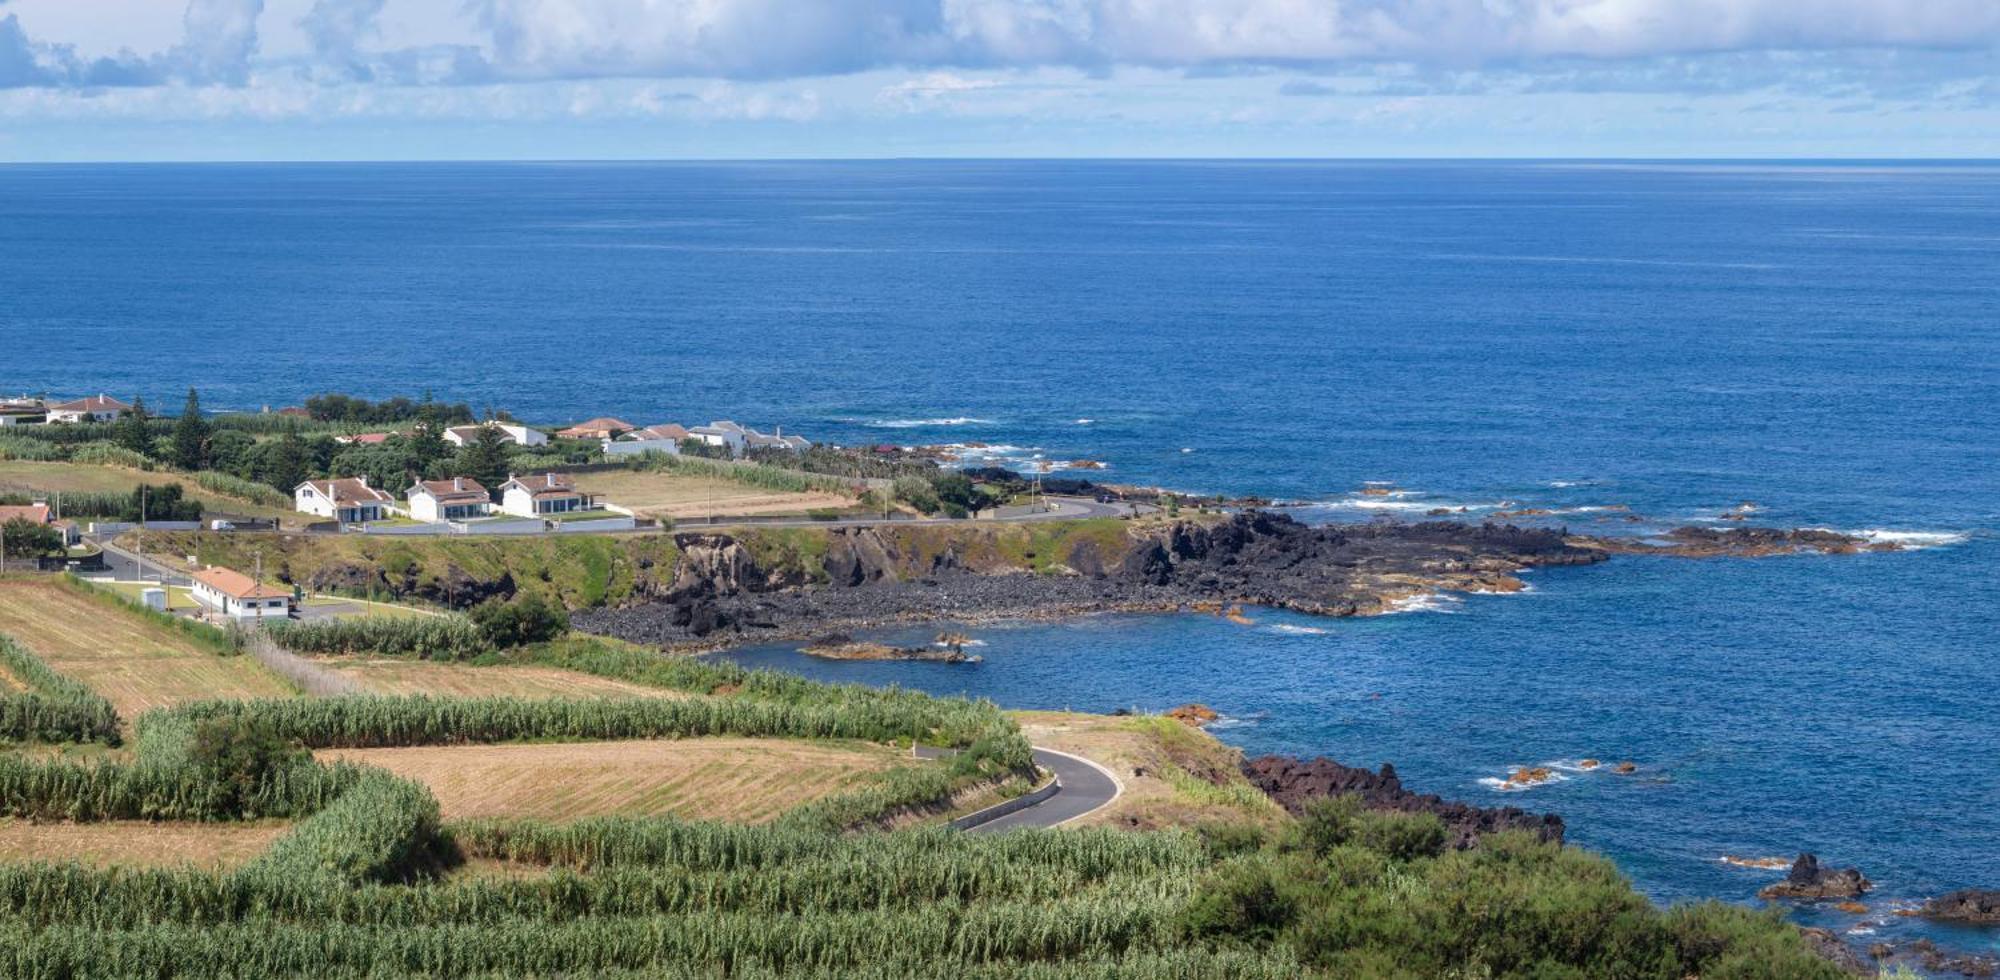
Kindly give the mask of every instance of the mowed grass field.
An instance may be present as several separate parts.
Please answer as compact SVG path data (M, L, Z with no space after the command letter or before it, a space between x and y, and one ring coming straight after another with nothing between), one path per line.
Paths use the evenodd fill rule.
M537 666L486 666L401 660L324 659L320 662L361 683L370 693L476 697L502 696L528 698L587 697L686 697L680 692L642 686L573 671Z
M222 496L201 488L190 479L171 473L141 471L117 466L55 462L0 461L0 492L51 494L58 492L106 492L129 493L141 484L161 485L179 483L185 498L202 501L203 509L261 518L305 518L295 511L273 508L232 497Z
M91 823L37 823L0 817L0 863L39 861L62 862L74 861L94 866L173 867L185 864L204 869L224 870L239 866L268 848L272 841L289 829L284 823L154 823L130 821Z
M600 496L604 501L626 507L644 515L677 518L691 516L749 516L773 514L802 514L813 509L850 507L853 501L841 495L826 493L791 493L769 490L723 479L663 473L617 470L576 474L578 488Z
M130 612L75 594L52 580L0 579L0 632L13 637L57 671L91 687L111 701L127 724L147 709L195 700L215 698L281 698L293 696L294 690L253 659L243 656L223 657L197 646L173 631Z
M711 738L551 744L393 748L320 752L317 757L367 763L425 783L439 799L445 819L512 817L562 820L601 815L658 816L763 823L796 806L836 793L892 766L920 764L895 749L862 744L719 737Z

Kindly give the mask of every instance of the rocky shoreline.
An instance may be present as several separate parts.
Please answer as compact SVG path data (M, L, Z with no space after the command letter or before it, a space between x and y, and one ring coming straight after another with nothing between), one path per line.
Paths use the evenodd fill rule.
M1562 843L1565 831L1564 820L1558 815L1532 813L1512 807L1484 808L1458 801L1448 801L1434 794L1421 794L1404 788L1393 766L1385 763L1378 772L1347 766L1323 757L1307 761L1273 754L1244 762L1242 768L1250 782L1292 813L1301 814L1314 801L1355 794L1367 809L1436 814L1445 824L1449 846L1460 850L1474 846L1481 835L1517 829L1536 834L1541 840Z
M1115 545L1100 537L1080 537L1058 556L1041 555L1035 569L993 560L976 562L951 549L920 557L895 537L871 528L829 529L824 554L810 576L763 567L752 551L726 532L676 535L680 557L669 584L649 601L616 608L579 610L573 617L577 628L674 650L710 649L744 641L809 640L830 631L853 631L914 622L1049 619L1112 612L1218 611L1239 603L1337 617L1394 612L1399 603L1442 592L1497 593L1525 589L1519 573L1532 568L1594 564L1617 554L1643 553L1698 557L1847 552L1880 549L1858 538L1822 531L1684 528L1655 541L1573 536L1563 530L1447 521L1310 526L1280 514L1249 510L1219 521L1187 520L1130 525Z

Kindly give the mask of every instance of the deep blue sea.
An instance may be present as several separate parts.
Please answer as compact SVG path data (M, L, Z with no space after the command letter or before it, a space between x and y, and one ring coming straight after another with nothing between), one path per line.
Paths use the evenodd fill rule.
M1908 930L1887 908L1952 886L2000 887L2000 313L2000 165L1843 164L880 162L874 163L0 167L0 391L138 394L172 407L191 383L211 408L277 407L327 389L376 396L426 391L552 423L610 413L638 423L725 418L841 442L976 442L1004 461L1101 461L1107 478L1285 497L1313 520L1409 516L1436 506L1561 508L1574 528L1622 527L1620 504L1661 523L1709 519L1746 500L1767 523L1917 533L1925 550L1859 557L1690 562L1640 559L1535 574L1529 595L1445 600L1407 614L1338 623L1265 612L1251 628L1202 617L1142 617L983 629L985 664L821 664L778 649L740 656L824 676L985 695L1011 706L1101 709L1207 701L1230 716L1218 734L1252 752L1324 753L1355 765L1394 761L1413 787L1564 813L1574 841L1608 853L1649 895L1746 899L1774 875L1724 867L1718 856L1817 854L1861 867L1881 885L1873 915L1811 914L1841 929ZM1639 762L1638 778L1584 773L1520 794L1486 784L1511 766L1590 757ZM1364 481L1392 481L1402 496L1359 496Z

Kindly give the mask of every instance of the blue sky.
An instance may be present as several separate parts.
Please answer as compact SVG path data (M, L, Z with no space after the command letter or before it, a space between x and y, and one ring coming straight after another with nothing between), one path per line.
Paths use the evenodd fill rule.
M0 160L535 159L952 156L1221 156L2000 157L2000 0L0 0Z

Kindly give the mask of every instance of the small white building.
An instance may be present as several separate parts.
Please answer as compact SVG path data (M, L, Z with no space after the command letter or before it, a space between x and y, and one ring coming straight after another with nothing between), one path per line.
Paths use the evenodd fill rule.
M677 424L663 424L634 430L602 441L604 455L610 456L636 455L648 452L658 452L674 455L680 454L682 440L689 438L689 430Z
M502 487L501 511L526 517L541 517L587 511L595 508L595 498L577 489L572 478L568 474L547 473L535 476L510 478Z
M224 567L210 566L192 574L192 598L205 609L217 615L240 620L260 620L266 618L288 618L293 594L279 587L264 585L241 573Z
M751 450L772 449L802 452L811 448L813 444L808 440L798 436L785 436L780 428L773 434L766 434L753 430L747 430L744 437L745 448Z
M446 480L434 481L418 481L406 493L410 516L416 520L430 522L463 520L488 516L492 508L490 493L477 481L463 476Z
M22 398L0 399L0 427L7 427L19 425L42 424L48 421L48 409L40 399Z
M69 423L96 422L100 423L115 421L123 414L131 411L133 406L104 394L86 398L52 404L47 407L48 421Z
M498 430L512 443L526 447L545 445L549 442L548 434L517 424L493 422L456 426L445 429L443 436L445 441L456 446L464 446L476 438L482 426L489 426Z
M334 519L344 524L364 523L385 518L394 500L393 496L368 484L367 477L362 477L307 481L295 487L295 509L301 512Z
M748 431L741 426L731 421L722 420L713 422L704 426L697 426L688 430L689 436L711 446L726 447L732 456L741 456L745 450Z

